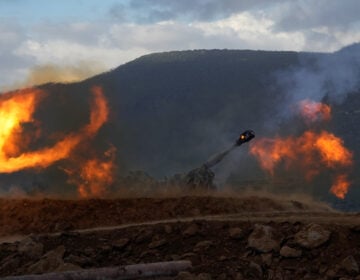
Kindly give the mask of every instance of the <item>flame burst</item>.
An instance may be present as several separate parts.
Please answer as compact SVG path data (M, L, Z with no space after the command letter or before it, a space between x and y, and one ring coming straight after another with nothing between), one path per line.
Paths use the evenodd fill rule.
M78 187L78 192L81 197L84 198L104 196L107 190L106 187L111 185L114 181L114 176L113 176L115 167L114 163L116 148L112 146L104 155L107 159L96 159L98 158L88 160L82 167L79 180Z
M0 162L3 162L10 156L19 154L21 147L21 141L19 141L19 135L21 134L22 128L21 124L31 122L33 121L32 115L38 98L40 98L41 94L40 90L32 90L28 89L19 94L16 92L11 95L7 98L3 97L0 101L0 122L2 125L0 132ZM29 139L22 139L26 142ZM2 166L5 164L1 164L0 169L2 169Z
M303 172L307 180L311 180L325 168L331 170L337 174L330 190L330 192L339 198L344 199L348 191L350 184L348 176L344 171L353 165L353 154L345 147L342 139L327 131L316 132L312 130L308 130L298 137L286 137L266 138L258 139L250 144L250 153L256 157L259 162L261 167L272 175L274 175L276 167L283 166L287 169L299 170ZM304 118L306 122L312 122L322 120L329 120L331 116L331 109L328 105L307 100L303 100L299 105L300 113Z
M350 184L350 182L346 174L341 174L336 177L332 186L330 190L333 194L339 198L344 199L348 191Z
M0 99L0 122L2 125L0 132L0 173L9 173L31 168L45 168L60 160L71 157L74 148L82 142L94 137L98 131L108 119L108 104L100 87L93 87L92 92L93 96L89 123L75 133L72 133L58 140L53 146L35 150L27 151L27 145L31 139L22 133L24 123L36 123L32 116L36 109L36 106L39 100L44 97L45 92L35 89L28 89L5 95ZM111 166L112 162L106 164L94 159L83 164L79 163L82 168L81 174L85 179L90 180L93 178L91 174L104 174L108 170L113 170ZM103 183L102 189L106 187L110 180L103 175L94 175L95 180L98 185ZM96 195L102 193L92 188L87 192ZM83 193L81 185L79 191L80 195ZM108 172L109 177L111 172Z
M299 108L299 112L300 114L307 123L311 123L319 121L329 121L331 117L331 108L329 105L319 102L317 102L307 99L300 101L298 108Z

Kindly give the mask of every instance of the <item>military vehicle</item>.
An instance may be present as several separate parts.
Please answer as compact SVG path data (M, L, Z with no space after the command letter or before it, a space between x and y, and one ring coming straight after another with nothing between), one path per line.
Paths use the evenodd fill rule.
M233 145L224 151L212 157L200 167L192 170L185 175L181 180L184 187L191 190L201 189L210 190L215 190L216 188L213 182L215 175L211 168L221 162L231 151L245 143L250 141L256 136L252 130L247 130L242 133Z

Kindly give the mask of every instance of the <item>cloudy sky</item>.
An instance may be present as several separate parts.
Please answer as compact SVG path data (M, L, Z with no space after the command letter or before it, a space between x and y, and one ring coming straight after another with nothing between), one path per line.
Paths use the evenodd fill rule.
M144 54L172 50L199 49L245 49L315 51L328 52L335 51L344 46L360 41L360 1L356 0L187 0L7 0L0 0L0 90L5 90L35 83L45 82L49 80L69 81L73 79L80 79L99 72L113 68Z

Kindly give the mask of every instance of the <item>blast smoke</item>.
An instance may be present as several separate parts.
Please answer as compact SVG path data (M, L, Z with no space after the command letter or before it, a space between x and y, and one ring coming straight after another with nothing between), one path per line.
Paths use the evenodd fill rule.
M76 64L58 65L49 63L35 66L30 70L24 80L17 82L10 86L1 89L7 91L19 88L30 87L47 83L68 83L77 82L85 79L105 71L107 69L101 63L93 61L82 61Z
M87 124L83 124L74 131L58 131L54 134L45 133L46 129L46 122L37 120L36 115L42 101L50 101L54 109L54 95L50 95L44 91L33 88L20 90L2 95L0 99L0 116L3 126L0 136L0 175L8 174L11 176L33 170L35 175L53 166L60 170L59 162L64 166L70 161L69 168L61 168L67 176L76 178L69 178L67 182L73 182L78 189L78 195L90 197L94 195L100 196L106 192L106 187L112 183L112 178L114 167L115 147L106 152L103 159L98 156L103 150L95 144L95 139L99 131L108 120L109 108L107 100L101 87L94 85L91 89L90 107ZM39 137L35 137L28 132L34 127L33 122L37 125ZM81 150L80 146L86 149L82 158L77 155L77 150ZM64 183L64 179L58 181Z
M280 113L283 117L287 117L293 114L293 106L302 100L309 99L319 103L326 97L330 103L339 104L343 102L350 93L357 91L360 87L360 43L345 48L331 54L315 54L306 53L300 56L300 66L276 73L278 85L285 95L285 104L281 104Z
M321 130L321 134L317 135L314 139L304 141L307 147L301 151L299 150L300 144L290 145L281 142L286 138L277 136L271 139L274 145L278 145L279 149L283 151L290 148L291 152L298 151L300 153L294 157L291 164L298 162L305 163L301 170L307 170L312 173L320 174L321 166L315 168L308 159L304 160L301 157L305 155L314 148L327 147L328 152L336 151L339 145L335 145L333 139L340 141L342 149L348 153L347 159L351 159L351 152L344 146L342 146L343 140L331 133L323 131L323 122L329 120L331 110L329 105L321 103L325 101L329 104L337 105L343 103L349 94L357 92L360 87L360 45L353 45L332 54L302 54L300 66L281 72L277 74L277 81L279 86L285 97L283 102L279 104L278 113L282 124L292 122L291 133L298 135L306 130L303 135L307 135L312 129ZM335 175L339 172L338 167L331 172L335 178L330 191L338 197L344 199L350 185L348 175ZM276 155L276 161L281 162L286 162L278 176L284 176L289 166L285 155ZM273 150L269 147L263 150L262 160L272 155ZM303 119L299 122L305 122L307 126L302 126L296 125L296 115L301 115ZM255 144L252 148L264 141L265 137ZM327 141L317 147L320 140ZM329 162L329 157L326 157L325 167ZM287 134L290 132L285 129L281 132ZM315 122L319 122L315 127L311 124ZM270 168L262 166L265 170ZM264 160L259 163L264 165ZM338 156L334 154L334 160ZM280 131L283 129L280 125ZM321 138L321 135L326 136Z
M334 105L342 104L350 94L355 93L360 89L360 44L356 44L332 53L327 54L313 53L298 53L300 64L275 73L276 88L282 97L276 105L277 112L275 116L267 120L264 126L268 128L260 132L263 137L267 135L279 140L279 135L287 136L291 135L301 136L309 127L316 130L322 130L329 125L324 122L330 121L331 107L323 102ZM265 174L259 175L259 171L254 168L247 173L240 170L242 168L246 168L251 158L241 155L239 150L239 154L228 157L226 162L217 170L216 174L218 182L222 185L228 180L232 173L238 173L237 178L255 178L252 183L256 184L257 178L270 178ZM340 198L344 198L346 193L338 191L341 189L348 189L350 183L346 182L346 187L340 188L346 180L339 180L345 176L336 176L332 174L335 178L330 191ZM276 180L286 180L295 175L289 173L287 169L283 168L284 170L278 172ZM315 168L307 167L308 171L315 172L319 172L320 168ZM305 179L303 182L298 181L300 177L296 177L297 185L308 184ZM286 188L290 188L291 183L289 181ZM287 160L279 157L280 161ZM262 138L259 136L255 142ZM312 145L313 141L307 144ZM257 128L253 128L257 133ZM270 153L269 149L265 153ZM246 179L241 182L246 183ZM325 188L329 189L328 184ZM302 185L301 189L305 189Z

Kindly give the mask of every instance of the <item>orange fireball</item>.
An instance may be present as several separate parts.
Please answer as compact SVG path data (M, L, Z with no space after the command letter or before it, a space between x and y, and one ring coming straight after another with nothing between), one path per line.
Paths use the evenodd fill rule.
M348 191L350 185L350 181L348 179L346 174L339 174L335 179L330 191L332 193L339 198L344 199Z
M318 121L329 121L331 117L331 108L329 105L319 102L317 102L307 99L303 100L299 103L299 110L300 114L307 123L312 123Z
M38 150L29 150L28 143L32 140L27 133L23 133L23 123L34 123L36 128L38 125L33 118L33 115L40 98L44 98L45 93L37 89L27 89L8 94L4 94L0 99L0 122L2 125L0 132L0 173L10 173L31 168L45 168L60 160L70 158L75 148L82 142L87 141L91 138L96 135L98 131L108 119L109 109L101 87L92 87L92 102L89 123L76 132L67 135L60 139L51 147L45 147ZM106 187L112 183L112 173L114 166L112 162L114 157L112 155L111 160L105 161L98 159L86 159L82 162L77 163L80 168L80 175L86 184L78 183L78 191L81 196L98 196L103 194ZM63 169L69 176L73 176L75 171Z
M250 144L250 153L257 158L261 167L272 175L274 175L275 170L282 162L287 169L291 169L302 171L307 180L311 180L325 168L332 170L336 173L338 172L330 191L339 198L344 199L350 185L347 174L342 174L343 170L349 169L353 163L353 153L345 147L342 139L327 131L316 132L312 130L308 130L298 137L284 137L266 138L258 139ZM299 112L308 125L318 121L328 121L331 117L331 107L323 103L306 99L298 103Z
M102 125L106 122L108 113L107 105L101 89L97 87L93 89L94 101L91 112L90 123L78 132L68 135L61 139L51 147L46 147L42 149L34 151L23 152L14 157L8 155L7 151L14 151L18 150L18 143L14 142L16 132L21 131L21 124L25 122L29 122L33 121L32 116L35 110L36 103L42 92L38 90L26 90L18 92L12 95L8 99L0 100L0 121L3 125L0 134L0 173L9 173L29 168L39 167L44 168L49 166L55 162L68 157L73 149L84 139L94 135Z
M79 195L83 198L94 197L103 197L106 193L108 185L109 186L114 182L114 178L115 166L114 162L116 150L114 146L104 153L105 159L95 158L87 160L81 167L80 176L77 180L78 190Z
M25 90L16 92L7 95L3 95L0 101L0 122L2 126L0 132L0 160L9 157L14 156L19 154L21 149L28 140L21 137L22 128L22 124L32 122L34 121L32 116L35 110L35 105L42 96L43 92L33 89L27 89Z
M280 163L284 163L286 168L292 169L302 170L306 179L310 180L320 172L324 167L336 171L345 169L349 167L353 164L353 155L344 145L343 140L333 134L323 130L319 133L312 131L307 131L298 137L289 137L285 138L277 137L272 139L268 138L258 139L250 144L250 153L256 157L263 169L274 175L274 170ZM330 191L340 198L344 198L350 185L347 180L347 176L342 176L337 179Z

